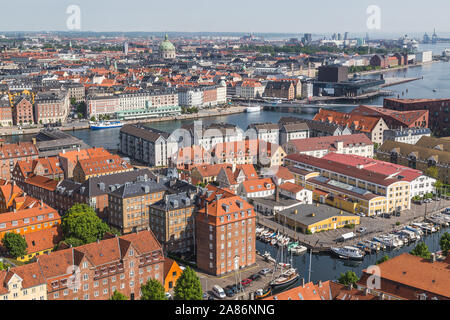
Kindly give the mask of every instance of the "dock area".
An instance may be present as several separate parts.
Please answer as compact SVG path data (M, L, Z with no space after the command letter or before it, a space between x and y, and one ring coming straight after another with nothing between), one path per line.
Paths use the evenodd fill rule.
M230 106L223 108L200 109L199 112L194 114L184 114L177 116L164 117L130 120L123 120L122 122L126 124L141 123L150 123L168 121L184 120L193 119L198 119L211 117L231 115L246 112L246 106ZM44 129L44 125L36 124L30 127L24 127L20 129L18 126L4 127L0 128L0 136L11 136L20 135L37 134L40 130ZM84 120L82 121L77 121L65 123L56 128L63 131L85 130L90 128L89 120Z
M411 209L403 211L399 217L393 216L388 219L380 216L374 217L361 217L361 223L354 228L364 227L367 230L363 233L358 233L354 230L343 228L316 233L308 235L294 230L275 220L273 216L266 216L260 213L257 216L257 224L273 231L289 237L292 242L297 242L311 250L315 253L329 253L332 247L337 247L351 245L355 245L360 241L373 239L373 237L399 230L412 223L429 221L428 217L450 206L450 200L443 200L433 204L433 207L427 209L424 205L411 205ZM340 243L336 240L343 235L352 231L358 236L350 240L345 241L345 243Z

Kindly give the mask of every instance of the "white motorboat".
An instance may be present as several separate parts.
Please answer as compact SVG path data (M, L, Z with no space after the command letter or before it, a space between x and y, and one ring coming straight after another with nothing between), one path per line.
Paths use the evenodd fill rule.
M295 245L297 246L290 247L288 250L289 252L293 254L298 255L305 253L307 251L307 247L300 245Z
M333 247L332 246L331 251L339 257L344 259L359 260L363 260L364 256L364 253L358 248L350 246L345 246L341 248Z
M249 106L246 108L246 112L248 113L259 112L263 109L262 108L260 105L255 105L257 106Z

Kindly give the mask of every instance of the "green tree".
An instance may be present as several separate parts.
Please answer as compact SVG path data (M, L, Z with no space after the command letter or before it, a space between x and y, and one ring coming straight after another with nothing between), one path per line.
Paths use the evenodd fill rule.
M389 256L388 255L384 255L383 257L376 262L377 265L382 263L388 260L389 260Z
M93 115L90 119L90 121L95 122L96 121L96 117L94 116Z
M76 102L76 98L72 97L70 99L70 103L72 106L76 106L74 105L78 102Z
M197 275L194 270L189 267L186 267L182 274L177 281L174 290L175 295L174 296L174 300L202 300L203 292L201 284L199 279Z
M152 279L151 279L141 287L142 297L141 295L141 300L167 300L167 297L165 296L165 292L164 288L160 282L156 280Z
M11 267L11 265L2 261L0 261L0 270L6 270Z
M19 234L15 233L6 233L3 239L2 240L2 244L7 250L12 257L17 258L23 256L27 254L27 244L24 238L24 237Z
M350 285L351 283L352 287L359 279L355 273L355 272L349 270L344 274L345 273L341 273L340 277L338 280L338 282L344 285Z
M446 232L445 232L443 236L441 238L439 244L440 242L440 247L443 252L444 255L447 256L447 254L450 249L450 233Z
M128 300L127 296L125 296L125 295L121 293L116 290L115 290L113 294L110 298L109 300Z
M425 259L429 259L431 258L431 254L429 250L427 245L423 242L421 242L416 245L416 246L410 253L413 255L421 257Z
M66 239L73 238L81 240L83 244L90 243L102 238L106 232L110 232L110 227L97 216L95 211L89 206L85 204L77 204L71 207L63 218L61 225Z
M439 175L438 169L434 166L432 166L430 167L425 170L425 174L433 178L437 179Z

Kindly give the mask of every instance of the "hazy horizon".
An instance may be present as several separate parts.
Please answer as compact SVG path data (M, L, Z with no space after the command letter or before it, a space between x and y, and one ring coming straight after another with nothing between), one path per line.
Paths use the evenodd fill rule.
M65 12L70 5L78 5L81 11L81 23L79 32L140 32L159 33L163 32L214 33L251 33L300 34L305 33L324 34L349 32L351 34L382 34L422 36L426 32L430 35L435 27L439 36L450 34L450 23L445 12L450 12L450 3L439 0L430 0L426 2L415 0L406 1L372 0L348 0L344 3L331 0L316 2L297 0L280 0L276 2L265 0L226 1L206 0L193 0L189 1L173 0L169 2L137 0L130 0L126 2L115 0L106 1L102 0L95 1L81 0L76 1L60 0L17 0L2 4L3 15L0 20L0 32L22 32L69 31L66 23L70 15ZM381 10L380 15L381 29L367 29L367 21L370 15L366 11L370 5L377 5Z

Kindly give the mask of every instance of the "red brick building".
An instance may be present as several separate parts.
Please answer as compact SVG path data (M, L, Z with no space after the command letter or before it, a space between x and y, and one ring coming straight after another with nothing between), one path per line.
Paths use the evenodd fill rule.
M379 107L360 105L351 111L350 114L366 116L382 117L385 122L390 129L413 128L418 127L428 128L429 114L429 110L403 111L397 111Z
M145 230L138 233L134 233L118 237L107 235L104 240L99 241L78 247L65 249L53 252L47 255L38 256L37 261L33 263L38 265L47 284L47 296L49 300L108 300L116 290L125 295L131 300L140 299L140 287L150 279L156 279L163 284L164 278L164 256L160 245L151 231Z
M7 144L0 142L0 179L11 180L11 174L17 161L31 161L38 158L38 151L35 144L28 142L21 142L17 143Z
M210 274L217 275L225 274L235 270L235 262L237 259L239 267L245 267L255 264L255 231L256 215L253 206L238 196L228 191L216 187L212 185L208 185L204 194L200 196L200 205L195 220L196 228L197 264L199 268Z
M449 124L450 112L449 113L450 105L450 99L402 99L386 98L384 101L384 108L400 111L429 110L429 127L436 136L450 136Z
M12 111L14 125L18 125L28 123L34 123L33 109L33 105L32 104L27 98L21 97L16 100L16 101L13 106Z

